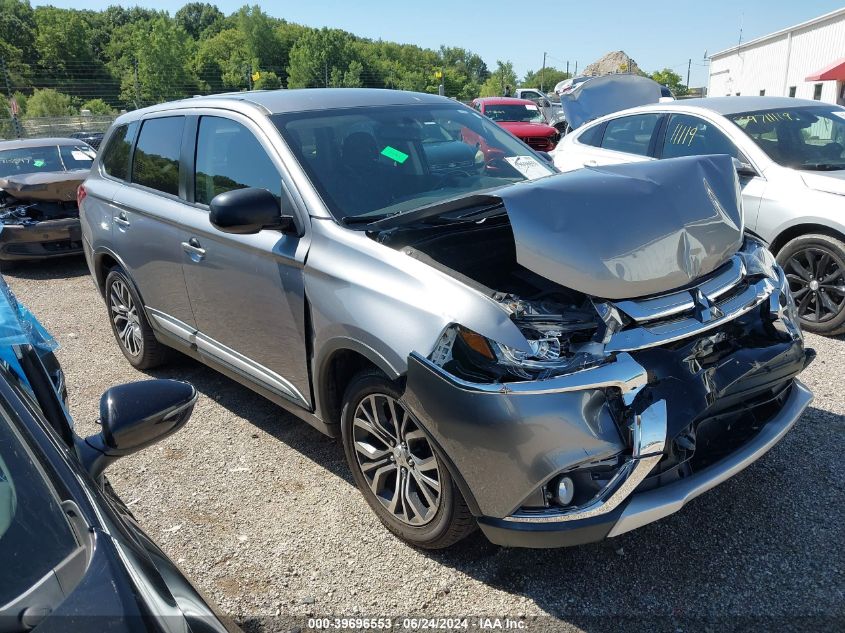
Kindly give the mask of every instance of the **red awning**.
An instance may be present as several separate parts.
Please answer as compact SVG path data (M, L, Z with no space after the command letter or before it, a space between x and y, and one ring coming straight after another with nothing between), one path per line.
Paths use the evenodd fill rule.
M805 81L815 81L838 80L845 81L845 58L842 58L825 68L810 75L805 78Z

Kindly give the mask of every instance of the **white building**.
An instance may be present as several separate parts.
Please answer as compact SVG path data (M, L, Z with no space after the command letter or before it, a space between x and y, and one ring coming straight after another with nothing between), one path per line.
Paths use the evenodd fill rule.
M711 55L708 91L708 96L749 95L789 96L845 104L845 7L814 19L741 44Z

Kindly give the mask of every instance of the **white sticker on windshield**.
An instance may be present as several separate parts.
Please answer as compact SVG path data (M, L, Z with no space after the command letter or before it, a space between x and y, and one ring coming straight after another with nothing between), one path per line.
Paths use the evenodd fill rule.
M89 160L93 160L94 156L93 153L89 153L89 151L76 150L72 150L71 154L74 160L84 161Z
M538 106L534 104L525 104L525 108L528 110L532 110L534 111L538 110Z
M530 156L516 156L503 158L507 162L523 175L526 179L531 180L549 175L549 170L540 163L534 158Z

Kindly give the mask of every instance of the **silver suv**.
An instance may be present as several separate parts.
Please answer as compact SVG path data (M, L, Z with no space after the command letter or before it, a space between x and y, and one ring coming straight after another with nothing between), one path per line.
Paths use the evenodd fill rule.
M79 195L86 259L106 305L117 342L130 363L141 370L163 363L172 347L250 387L328 435L341 437L355 482L386 528L419 547L446 547L480 526L490 540L503 545L545 547L577 544L615 536L665 516L759 458L789 430L813 397L796 377L813 356L803 343L787 281L763 243L744 232L736 173L728 156L695 157L558 174L546 159L468 107L441 97L403 92L324 89L242 93L168 103L124 115L115 122Z

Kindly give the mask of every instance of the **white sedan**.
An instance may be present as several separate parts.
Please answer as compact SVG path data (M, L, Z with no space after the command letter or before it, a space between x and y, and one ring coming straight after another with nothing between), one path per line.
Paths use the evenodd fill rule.
M552 153L556 167L563 171L613 164L704 154L727 154L736 158L742 191L746 226L769 242L779 262L787 273L804 329L826 335L845 333L845 108L815 101L775 97L715 97L641 106L616 112L590 121L564 137Z

